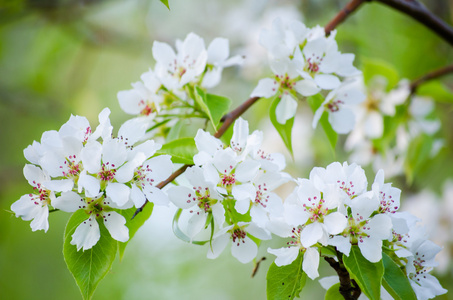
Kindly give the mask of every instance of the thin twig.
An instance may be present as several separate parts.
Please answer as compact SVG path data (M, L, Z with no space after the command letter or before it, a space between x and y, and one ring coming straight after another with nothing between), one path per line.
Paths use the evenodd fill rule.
M450 73L453 73L453 65L449 65L449 66L444 67L433 71L424 75L413 81L410 85L411 94L414 94L419 86L428 81L441 77Z
M329 35L332 30L333 30L348 17L352 13L362 5L360 4L362 4L368 0L351 0L329 23L325 26L325 31L326 35Z
M220 138L228 129L234 121L246 111L255 103L262 98L256 97L252 97L247 100L242 104L238 107L224 116L223 116L221 120L223 123L222 125L214 135L216 138ZM193 165L186 164L173 173L165 180L156 185L157 188L161 189L177 178L179 176L189 167ZM137 209L132 217L132 219L139 213L142 211L149 201L148 198L141 207Z

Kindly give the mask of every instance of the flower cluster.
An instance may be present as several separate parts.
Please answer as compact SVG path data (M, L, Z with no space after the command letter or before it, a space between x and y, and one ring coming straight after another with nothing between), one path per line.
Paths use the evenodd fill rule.
M284 124L295 115L298 95L306 97L318 94L322 91L330 91L321 106L317 109L313 123L314 128L325 111L329 114L328 119L335 131L339 133L347 133L353 129L355 116L351 108L364 100L365 96L355 86L353 78L361 73L352 65L354 54L343 54L339 52L335 37L335 30L327 38L323 27L308 28L296 20L284 25L280 19L275 19L271 30L263 30L260 36L260 42L268 51L271 68L275 76L271 78L261 79L251 95L253 97L271 97L277 94L281 99L276 108L277 122Z
M35 191L23 196L10 207L14 213L25 220L33 220L31 224L32 230L48 230L49 226L48 222L49 210L54 209L70 212L81 210L86 212L86 220L79 225L72 236L71 244L76 245L78 250L86 250L92 248L100 238L99 222L104 224L112 238L125 243L129 238L128 228L125 226L126 220L121 214L121 210L143 205L146 199L161 204L168 203L168 197L154 185L171 175L172 165L169 155L152 157L161 146L153 141L149 140L136 146L139 137L145 133L145 128L135 121L127 122L119 129L118 137L112 137L112 128L109 118L110 111L106 108L99 115L99 124L93 132L87 118L73 115L58 131L48 131L43 134L40 142L35 142L23 151L29 163L24 168L24 175Z
M214 222L212 226L220 229L212 237L211 247L208 254L208 258L216 258L226 246L228 240L232 240L232 254L243 263L251 261L257 255L257 246L250 236L263 240L270 239L272 235L265 229L271 214L278 215L283 212L282 201L272 190L289 180L289 176L281 171L285 166L284 157L280 154L266 154L260 147L262 140L262 132L256 131L249 135L248 122L240 118L234 123L234 133L229 146L225 147L221 141L200 129L194 139L199 152L194 158L195 166L189 168L184 174L191 186L176 186L168 190L170 200L178 207L191 214L186 231L188 235L192 239L205 228L211 218Z
M417 295L432 293L438 295L443 290L434 277L424 277L434 264L432 260L440 248L429 241L415 238L420 234L415 234L419 229L415 226L414 217L407 213L398 212L400 205L400 189L392 187L390 183L384 183L384 174L382 170L378 172L370 191L367 190L367 179L362 168L355 164L340 163L336 162L324 168L315 168L311 171L309 179L297 179L297 186L292 194L283 203L284 211L282 216L271 220L267 228L273 233L286 238L291 238L287 247L267 250L277 256L275 262L277 266L288 265L297 258L300 252L304 253L303 269L311 279L318 277L319 253L319 248L334 246L336 250L349 257L352 245L358 245L363 256L370 262L379 262L382 258L383 245L398 257L407 258L399 261L402 265L406 266L407 275L413 282L414 289ZM426 290L431 283L431 289Z
M351 151L351 160L366 166L372 162L374 170L385 169L389 177L402 173L410 143L417 138L423 135L432 136L440 129L440 121L433 116L434 102L430 97L411 95L409 80L402 79L396 87L388 91L388 80L382 76L374 75L365 87L363 79L359 81L360 88L367 96L364 102L355 107L358 123L349 135L345 145L346 150ZM384 131L388 137L393 125L396 129L394 133L395 138L388 147L382 147L381 140L385 138ZM444 143L440 140L434 140L431 150L431 156L435 156ZM383 118L388 118L386 123Z
M171 46L165 43L155 41L152 48L153 57L156 61L155 67L141 75L141 81L132 83L132 89L118 92L117 96L121 107L127 114L137 116L150 126L170 121L170 117L178 116L182 118L189 116L202 116L194 100L194 87L211 88L215 86L220 82L223 69L230 66L242 64L243 58L239 56L229 57L229 41L224 38L215 38L206 49L204 39L193 33L189 33L184 41L176 40L176 53Z

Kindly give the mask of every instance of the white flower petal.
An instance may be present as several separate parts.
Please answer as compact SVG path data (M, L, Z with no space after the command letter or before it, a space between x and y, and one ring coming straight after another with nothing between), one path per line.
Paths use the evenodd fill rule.
M109 183L106 188L106 192L108 197L120 207L121 207L126 204L129 200L130 192L130 188L124 184L115 182L113 183Z
M214 259L218 257L223 251L228 243L230 239L229 235L224 233L224 234L217 237L212 241L211 247L209 247L207 255L207 258L212 259Z
M335 235L340 233L346 228L347 224L347 217L341 213L339 212L334 212L327 215L324 219L324 223L326 227L329 234Z
M256 244L250 238L246 237L241 241L233 242L231 247L232 255L242 263L247 263L251 261L256 257L258 250L258 248Z
M168 191L168 196L170 201L178 207L184 209L190 208L190 207L194 206L197 202L197 198L195 194L194 190L191 189L184 186L173 186L175 187L171 187Z
M112 238L116 240L121 242L125 242L129 240L129 229L125 226L126 220L123 216L118 213L114 211L110 211L108 212L103 212L102 214L104 222L104 224L108 230Z
M277 257L274 261L276 265L280 267L282 266L291 264L298 256L300 251L298 247L283 247L285 248L275 249L268 248L267 251Z
M313 280L318 277L319 277L318 269L319 265L319 253L316 249L312 248L309 248L305 250L302 266L303 271L306 273L309 278Z
M307 97L310 96L317 94L321 90L318 86L314 80L308 79L297 81L294 87L297 92L303 96Z
M315 76L314 80L319 87L326 90L329 90L337 88L341 83L337 76L325 74L319 74Z
M72 239L70 243L72 245L76 245L78 252L82 247L84 251L90 249L97 243L100 238L100 232L99 225L94 217L90 216L87 220L83 221L76 229L73 235L72 234Z
M278 85L276 81L274 79L268 78L264 78L259 81L257 86L252 92L250 96L253 97L263 97L268 98L276 94L278 89Z
M276 112L277 122L281 124L286 124L287 121L295 116L297 107L297 102L291 95L287 94L283 94L281 99L279 103L277 104L275 114Z
M82 209L86 207L86 203L84 199L78 194L72 191L70 191L62 193L60 197L58 197L52 201L52 205L53 207L61 210L67 212L74 212L79 209Z
M147 199L157 205L168 206L169 204L169 200L167 194L162 191L162 190L152 186L146 185L143 191L144 191L145 194Z

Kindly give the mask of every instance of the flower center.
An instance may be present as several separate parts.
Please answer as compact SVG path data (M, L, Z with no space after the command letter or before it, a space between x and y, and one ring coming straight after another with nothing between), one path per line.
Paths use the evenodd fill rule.
M217 199L212 199L210 196L210 191L207 187L203 189L202 187L192 187L195 191L195 196L190 193L188 194L189 200L187 200L187 203L190 203L192 201L197 201L197 206L206 213L208 213L212 212L212 210L211 206L217 203ZM192 209L190 212L193 213Z
M325 104L325 108L331 112L335 112L339 111L341 107L344 103L342 100L332 100Z
M311 207L305 204L303 204L304 210L310 214L310 218L309 218L311 222L315 222L317 221L322 222L323 218L327 213L328 212L328 208L324 206L325 200L321 199L317 203L317 196L313 196L313 202L310 196L307 200L311 203Z
M241 242L244 243L246 242L244 240L247 235L247 234L242 228L238 227L237 227L233 229L231 233L231 237L233 241L233 243L237 243L237 246L239 246Z
M116 171L115 166L113 163L110 167L108 162L104 164L102 164L101 170L98 174L98 178L102 181L107 182L113 181Z

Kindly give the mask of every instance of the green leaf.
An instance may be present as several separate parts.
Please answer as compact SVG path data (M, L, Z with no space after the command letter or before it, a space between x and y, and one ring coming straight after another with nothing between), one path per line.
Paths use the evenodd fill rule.
M154 203L150 202L143 208L143 210L139 213L132 219L137 209L137 208L133 207L129 209L125 210L119 210L118 212L125 217L126 221L126 226L129 230L129 240L126 242L119 242L119 251L120 261L123 257L124 253L126 247L128 243L133 237L138 230L152 214Z
M303 288L306 282L307 275L303 272L302 268L303 254L299 252L299 257L289 265L279 267L274 263L272 263L268 271L266 279L267 279L267 300L274 300L287 299L291 300L295 297L299 297L299 295Z
M160 2L164 4L168 9L169 11L170 9L169 5L168 0L160 0Z
M383 280L383 285L386 290L392 295L395 300L416 300L417 298L410 284L409 280L406 275L401 269L399 265L388 255L384 252L383 254L384 273Z
M399 80L399 76L397 71L394 66L385 61L379 60L366 59L364 60L362 69L365 83L368 86L373 77L378 76L384 76L387 80L387 91L393 88L398 84Z
M228 112L231 104L231 100L229 98L217 95L211 94L206 94L206 103L209 109L213 123L215 124L215 128L216 130L218 126L222 117Z
M453 91L452 91L447 87L439 81L431 81L424 83L417 88L416 94L422 96L428 96L434 99L435 101L443 103L449 103L449 104L453 103Z
M407 182L412 183L415 175L423 166L430 158L431 151L433 142L433 138L427 135L423 134L413 139L408 147L407 156L405 163L405 173L407 177Z
M271 98L272 103L271 103L269 116L270 114L270 119L273 125L281 137L285 145L293 157L292 140L292 135L291 137L294 121L294 117L288 120L287 120L285 124L281 124L277 121L276 112L276 108L281 99L279 98L277 93L277 95L276 96Z
M172 141L163 145L161 149L155 153L159 155L166 154L173 156L171 159L173 163L193 164L193 156L198 153L198 149L196 147L195 142L193 138L181 138Z
M166 137L166 142L174 141L175 140L179 138L180 133L183 126L183 120L179 120L171 127Z
M364 258L358 246L353 245L351 250L349 256L343 255L343 262L352 279L354 279L357 283L366 296L371 300L380 300L380 291L382 279L384 273L384 269L382 261L377 263L373 263L369 262L366 258Z
M340 286L340 283L336 283L328 289L325 296L325 300L343 300L344 298L341 294L339 290Z
M328 120L328 114L325 110L322 115L319 121L326 135L333 150L334 150L338 139L338 135L333 129L329 121ZM320 94L316 94L316 95L308 97L307 101L311 108L313 112L314 114L320 106L321 106L324 101L324 97Z
M111 268L117 252L118 242L112 238L103 223L99 224L100 230L100 238L96 245L90 249L83 251L77 251L76 245L71 245L72 236L78 226L89 217L84 210L78 210L72 215L67 224L65 229L63 251L65 261L69 270L74 277L84 299L90 299L100 281L104 278Z
M207 116L211 122L214 129L217 130L217 128L223 115L227 112L231 104L231 100L225 97L220 96L211 94L206 94L200 87L195 87L195 92L194 97L196 102Z

